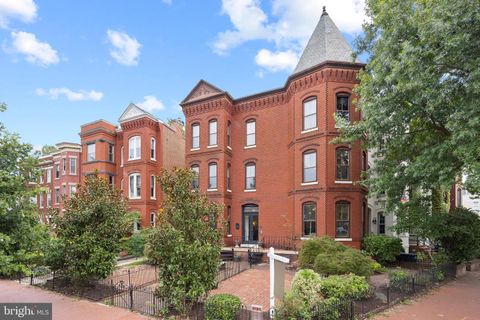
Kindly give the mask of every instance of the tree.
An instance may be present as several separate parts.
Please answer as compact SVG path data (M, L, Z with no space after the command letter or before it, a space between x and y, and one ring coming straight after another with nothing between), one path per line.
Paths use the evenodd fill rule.
M120 191L112 188L106 179L94 175L86 177L84 183L79 186L77 193L64 203L65 212L61 215L57 213L54 217L55 232L57 237L51 248L48 261L53 270L58 270L69 280L78 286L83 286L94 280L105 278L112 273L116 265L116 259L120 249L120 239L133 227L133 222L127 210L127 203Z
M53 152L57 150L55 146L49 145L44 145L41 150L41 154L43 155L47 155L52 153Z
M479 1L459 0L413 0L395 1L367 0L366 5L369 21L364 24L364 35L357 40L358 53L366 53L368 57L367 65L360 75L360 85L355 89L359 97L358 106L363 116L361 121L350 125L340 121L343 142L351 142L361 139L365 148L374 151L375 164L366 181L372 192L386 191L388 197L387 209L398 214L398 231L414 231L420 219L425 220L425 215L446 211L450 187L462 176L466 175L466 187L473 193L480 192L480 109L478 105L480 94L480 7ZM410 198L406 205L402 199L407 190ZM431 228L427 225L423 232L428 233ZM415 228L401 230L402 225Z
M30 199L36 195L37 191L34 187L30 188L29 183L38 173L36 169L38 160L32 156L32 146L21 142L19 136L8 132L4 125L0 122L0 276L9 277L18 274L28 274L37 266L43 264L44 249L48 239L48 230L39 221L35 205ZM6 110L6 104L0 104L0 113Z
M159 276L159 286L156 292L159 296L168 298L178 313L187 314L195 302L200 298L206 296L209 291L215 287L221 247L221 233L217 228L219 215L222 211L222 206L208 200L206 196L191 190L191 184L195 174L187 169L173 169L173 172L163 171L158 179L165 197L158 215L158 225L148 237L145 252L148 258L158 264Z

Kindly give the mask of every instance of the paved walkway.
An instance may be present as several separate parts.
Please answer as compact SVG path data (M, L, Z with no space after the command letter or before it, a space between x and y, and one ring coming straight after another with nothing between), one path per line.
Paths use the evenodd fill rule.
M427 320L435 320L439 319L446 320L476 320L480 319L480 272L467 272L467 275L437 289L409 304L400 305L373 319L378 320L408 320L412 319Z
M263 311L269 311L269 264L262 264L256 266L220 283L218 289L212 291L210 294L229 293L238 296L246 307L250 309L252 305L257 305L262 306ZM295 272L286 270L285 273L285 287L286 289L291 287L291 282Z
M53 320L86 320L142 320L152 319L129 311L130 310L107 306L102 304L70 297L40 289L32 286L22 285L17 282L4 280L0 280L0 302L6 303L13 302L37 302L52 303Z

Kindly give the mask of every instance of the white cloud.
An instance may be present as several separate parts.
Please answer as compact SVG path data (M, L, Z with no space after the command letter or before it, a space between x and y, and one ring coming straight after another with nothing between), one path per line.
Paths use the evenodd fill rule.
M170 5L172 4L172 0L162 0L163 3Z
M26 60L31 63L43 66L47 66L51 64L55 64L59 62L59 58L56 50L53 49L48 43L39 41L34 34L20 31L21 32L11 32L12 42L12 46L11 50L16 53L19 53L25 55Z
M108 29L107 31L107 35L111 44L114 47L110 49L110 54L118 63L129 66L133 66L138 64L138 58L140 54L140 49L142 45L134 37L130 37L127 33Z
M144 96L144 101L136 103L138 106L147 111L151 112L157 110L162 110L165 108L164 103L160 100L159 100L154 96L147 95L149 96Z
M222 14L228 15L232 24L233 28L219 33L213 44L213 50L218 54L226 54L230 50L248 41L259 40L273 43L275 50L268 55L266 49L259 50L255 59L256 63L263 62L260 66L272 71L286 70L291 69L293 55L299 55L305 46L315 27L322 13L322 7L326 6L329 15L342 32L353 34L361 32L361 26L365 18L364 5L365 0L271 0L271 12L265 12L260 5L260 0L222 0ZM291 66L282 68L282 64ZM273 61L266 61L268 56ZM280 64L280 60L285 63Z
M0 27L7 28L9 23L12 19L18 19L24 22L32 22L36 18L37 12L37 6L33 0L0 0Z
M273 72L285 70L293 70L295 67L299 58L297 54L291 50L284 51L272 52L266 49L261 49L257 54L255 58L256 64L268 70Z
M99 101L103 98L104 94L101 92L93 90L88 91L84 90L73 91L73 90L63 87L61 88L52 88L47 90L40 88L36 89L35 93L40 96L48 96L52 99L57 99L62 95L66 97L70 101L76 102L79 101Z

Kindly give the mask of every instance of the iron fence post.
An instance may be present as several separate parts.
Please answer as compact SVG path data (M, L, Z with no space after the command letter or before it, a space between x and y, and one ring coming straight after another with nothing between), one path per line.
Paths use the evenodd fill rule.
M131 284L131 280L130 269L128 269L128 285L130 288Z
M52 284L52 290L56 289L55 288L55 278L56 274L54 273L56 273L54 269L53 273Z
M390 286L387 286L387 305L390 305Z
M30 285L33 285L33 272L30 277Z
M350 300L350 318L348 319L353 320L354 320L354 312L355 314L354 305L354 301L352 300Z
M415 292L415 277L412 277L412 291L414 295Z
M133 289L130 285L129 287L129 291L130 301L130 310L133 310Z
M113 282L113 279L110 280L111 290L111 303L113 307L114 304L114 300L115 290Z

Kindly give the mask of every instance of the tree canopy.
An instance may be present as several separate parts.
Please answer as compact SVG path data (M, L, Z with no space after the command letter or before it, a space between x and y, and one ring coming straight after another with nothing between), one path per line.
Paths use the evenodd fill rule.
M36 196L38 190L35 185L28 184L37 176L37 159L32 156L34 150L30 144L22 143L18 135L8 132L4 125L0 122L0 276L12 276L18 273L28 274L37 266L43 264L44 250L48 240L48 230L40 224L35 204L31 199ZM0 103L0 112L6 111L6 105Z
M465 185L473 193L480 192L480 108L478 104L480 96L480 2L467 0L408 0L398 1L366 0L368 20L364 25L364 34L357 39L358 54L365 53L369 56L365 68L360 74L360 83L356 89L358 96L358 108L362 111L363 120L352 124L341 123L342 141L353 141L361 139L365 148L374 151L375 162L366 180L372 192L384 191L388 194L387 208L392 211L402 210L402 197L406 190L410 190L410 206L416 201L424 207L432 209L432 203L438 195L434 190L448 191L463 175L467 176ZM422 195L430 194L430 198L411 199L416 190Z

